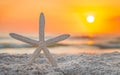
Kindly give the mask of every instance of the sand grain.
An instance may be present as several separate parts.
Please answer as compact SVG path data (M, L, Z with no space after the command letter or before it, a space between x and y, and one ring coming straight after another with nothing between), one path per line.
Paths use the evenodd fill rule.
M39 55L39 59L38 57L35 62L31 65L25 65L30 56L30 54L18 54L14 55L6 54L0 54L0 75L120 75L120 53L116 52L112 52L114 53L95 54L86 54L70 55L53 55L57 60L59 67L56 68L49 65L47 61L47 60L43 54Z

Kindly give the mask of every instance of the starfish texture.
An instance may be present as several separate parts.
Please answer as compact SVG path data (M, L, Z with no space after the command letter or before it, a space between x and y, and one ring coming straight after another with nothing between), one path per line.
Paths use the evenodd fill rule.
M57 42L61 41L69 37L71 35L67 34L63 34L51 39L49 39L45 41L44 37L44 33L45 21L44 14L42 13L40 14L39 25L40 25L39 28L39 41L34 40L21 35L14 33L10 33L10 36L16 39L27 43L32 45L37 46L37 48L34 52L29 61L28 64L31 64L36 60L34 59L38 57L40 52L41 52L42 49L46 57L49 61L53 67L57 67L57 64L55 60L52 56L47 48L47 45L53 44Z

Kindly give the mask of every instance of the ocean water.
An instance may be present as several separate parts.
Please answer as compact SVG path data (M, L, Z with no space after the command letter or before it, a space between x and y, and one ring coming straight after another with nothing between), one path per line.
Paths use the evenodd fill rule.
M111 36L113 35L98 35L94 37L82 36L71 36L71 37L67 39L57 43L58 44L55 44L48 46L48 50L49 49L51 53L56 54L72 54L87 53L93 54L94 53L105 53L117 51L119 52L120 48L120 39L119 35ZM23 53L29 54L33 53L35 51L36 47L25 43L18 40L14 39L9 36L9 34L0 34L0 53L18 54L25 54ZM38 40L38 35L24 34L26 36L33 39ZM46 35L46 40L56 36L57 35L50 34L48 35Z

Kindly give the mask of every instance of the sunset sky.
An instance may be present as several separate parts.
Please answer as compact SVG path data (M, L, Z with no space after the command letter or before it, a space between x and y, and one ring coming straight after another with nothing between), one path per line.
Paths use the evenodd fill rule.
M38 32L38 21L40 12L44 12L46 21L46 32L51 33L62 33L81 34L85 34L112 33L120 33L120 1L118 0L0 0L0 32L19 32L23 33L23 32L27 33L31 33ZM86 21L87 16L94 16L95 20L93 23L90 23Z

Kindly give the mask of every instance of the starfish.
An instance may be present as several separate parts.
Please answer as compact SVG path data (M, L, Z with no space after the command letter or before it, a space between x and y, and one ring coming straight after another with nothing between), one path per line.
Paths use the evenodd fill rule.
M24 36L14 33L10 33L10 36L15 39L25 42L34 46L37 46L37 49L35 50L27 64L31 64L36 60L34 59L38 57L40 52L41 52L42 49L46 57L49 61L49 62L53 67L57 67L58 66L56 61L55 60L52 56L48 49L47 50L47 46L55 43L63 40L68 38L70 35L68 34L63 34L51 39L49 39L45 41L44 36L44 32L45 22L45 18L43 13L40 14L39 23L39 41L34 40Z

